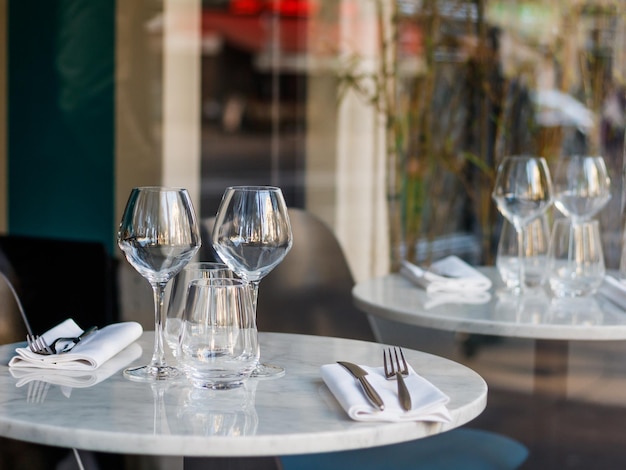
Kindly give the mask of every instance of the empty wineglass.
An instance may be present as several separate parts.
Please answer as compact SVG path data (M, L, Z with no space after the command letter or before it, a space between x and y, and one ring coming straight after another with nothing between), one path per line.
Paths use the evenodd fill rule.
M519 275L518 273L519 284L515 291L523 292L525 284L525 272L523 259L524 255L524 243L523 234L524 226L531 220L545 212L552 203L552 185L548 167L544 158L532 156L510 156L504 158L498 167L495 184L492 196L503 216L513 224L518 238L518 256L520 260L518 264Z
M227 188L223 196L218 210L212 235L213 247L223 262L242 279L250 284L252 288L254 310L256 311L259 284L262 278L283 260L292 246L292 232L286 205L280 188L268 186L236 186ZM253 373L254 377L272 377L284 374L284 368L275 365L259 364Z
M150 364L139 367L126 369L123 374L130 379L141 380L163 380L176 377L181 374L177 369L166 364L164 353L164 341L163 328L165 321L163 305L164 293L167 283L188 263L198 250L201 244L199 228L194 210L187 190L178 188L150 187L138 187L131 191L118 231L118 244L129 262L150 284L153 290L155 313L155 336L153 356Z
M555 207L567 217L572 218L572 223L576 224L593 216L605 206L611 197L610 190L610 180L604 159L600 156L589 156L576 155L563 157L558 161L553 177Z

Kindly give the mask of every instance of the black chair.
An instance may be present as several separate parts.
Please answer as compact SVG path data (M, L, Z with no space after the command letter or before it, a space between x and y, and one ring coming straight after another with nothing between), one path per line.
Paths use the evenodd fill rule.
M118 307L114 263L103 244L97 242L66 240L14 235L2 235L0 239L0 270L13 286L21 302L33 332L42 333L68 318L73 318L81 328L93 325L101 327L118 320ZM73 465L74 456L71 450L1 438L0 443L0 460L12 468L25 468L40 469ZM0 294L3 300L0 309L0 343L25 341L26 329L12 294L4 279L0 279ZM81 456L86 464L84 468L121 468L122 456L114 454L82 452Z
M341 337L374 341L374 336L365 314L353 305L351 292L354 281L344 254L338 241L329 227L314 215L301 209L289 208L289 214L293 235L293 246L283 261L260 282L257 315L257 326L260 331L268 331ZM218 260L219 256L214 251L210 243L214 217L202 220L203 250L201 254L202 260Z
M0 236L0 251L4 261L3 271L11 280L19 296L30 324L35 333L41 333L49 329L67 318L73 318L82 328L94 325L101 327L118 320L118 308L115 278L114 261L100 242L67 240L14 235Z

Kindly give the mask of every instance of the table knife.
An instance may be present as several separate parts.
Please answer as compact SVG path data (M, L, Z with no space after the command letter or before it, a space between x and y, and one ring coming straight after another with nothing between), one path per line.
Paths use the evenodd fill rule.
M384 409L384 405L383 401L366 377L368 373L363 369L357 365L349 362L342 361L338 361L338 363L345 368L357 379L364 390L365 394L372 404L382 411Z
M56 353L65 353L69 352L80 342L98 330L98 326L93 326L83 331L80 335L75 338L71 338L70 343L65 346L62 350Z

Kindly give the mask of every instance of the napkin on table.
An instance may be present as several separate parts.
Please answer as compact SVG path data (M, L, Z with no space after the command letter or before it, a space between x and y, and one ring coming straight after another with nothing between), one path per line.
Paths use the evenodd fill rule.
M626 310L626 284L612 276L606 275L604 278L602 283L598 289L598 293L604 296L623 309Z
M426 270L407 261L402 261L401 266L400 273L415 284L425 289L428 293L447 292L465 292L472 293L483 292L491 288L492 284L490 279L456 256L449 256L438 261L432 264L430 269Z
M85 371L97 369L140 337L143 331L141 325L136 322L122 322L106 326L87 337L73 348L70 352L52 355L43 355L34 353L27 347L16 348L16 355L9 362L9 366L16 368L44 368L48 369ZM68 319L41 335L49 344L59 337L74 337L80 335L83 331L72 319Z
M63 387L76 388L85 388L93 386L105 380L131 363L140 357L142 353L142 349L139 344L133 343L117 354L98 368L94 370L65 370L41 368L29 367L12 367L9 369L13 378L17 380L16 387L21 387L33 381L40 381Z
M385 409L381 411L374 407L367 399L361 386L351 373L338 364L326 364L321 367L321 374L325 383L343 408L352 419L359 421L387 421L391 422L410 421L433 421L446 423L452 421L446 405L449 401L449 397L431 383L419 375L410 367L410 374L404 378L410 393L412 402L412 408L409 412L402 409L398 398L396 380L386 380L383 367L360 366L368 372L367 379L380 395L385 405Z

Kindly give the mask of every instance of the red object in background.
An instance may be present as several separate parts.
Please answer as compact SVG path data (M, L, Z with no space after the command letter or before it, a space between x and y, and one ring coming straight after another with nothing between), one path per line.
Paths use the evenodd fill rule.
M271 38L270 26L268 21L269 16L262 13L277 11L280 19L279 35L280 51L287 53L294 53L306 51L307 44L306 37L308 14L314 11L313 6L316 2L309 0L231 0L229 11L204 9L202 15L202 24L203 34L218 34L231 44L253 53L258 53L268 49Z
M229 10L232 13L238 15L256 15L265 10L277 13L282 16L303 17L308 16L313 13L316 6L316 1L312 0L231 0Z
M316 7L316 2L312 0L268 0L268 8L272 11L276 12L283 16L298 16L303 17L311 15Z
M231 0L229 8L230 12L237 15L255 15L260 13L263 8L263 0Z

